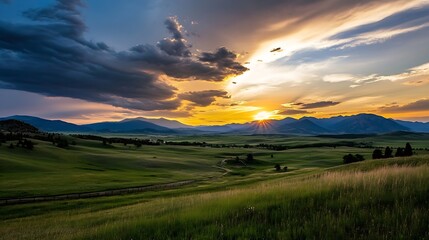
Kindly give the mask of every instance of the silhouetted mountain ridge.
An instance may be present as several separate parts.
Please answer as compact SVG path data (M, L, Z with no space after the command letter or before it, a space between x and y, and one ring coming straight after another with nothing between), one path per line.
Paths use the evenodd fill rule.
M160 134L287 134L310 135L330 135L353 134L375 134L401 132L429 132L429 123L414 122L399 120L389 119L373 114L367 114L366 113L349 116L338 116L327 118L304 117L300 119L288 118L277 120L254 121L241 124L237 123L221 125L207 126L189 126L178 121L161 118L157 119L141 118L125 119L121 121L113 122L101 122L90 124L80 125L74 124L59 120L50 120L29 116L12 116L0 119L14 119L22 121L32 125L38 128L42 131L51 132L88 132L137 133Z
M126 120L128 121L112 122L103 122L91 124L83 125L84 126L95 131L100 132L126 133L175 133L177 132L169 128L164 127L148 122L140 120Z
M42 131L49 132L87 132L91 130L83 126L71 123L66 122L61 120L49 120L37 117L20 115L14 115L16 116L11 116L3 118L0 118L0 120L13 119L21 121L26 123L32 125Z

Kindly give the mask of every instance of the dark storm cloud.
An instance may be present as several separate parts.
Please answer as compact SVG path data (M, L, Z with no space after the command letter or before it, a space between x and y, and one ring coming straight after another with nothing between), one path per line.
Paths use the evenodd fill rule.
M211 81L221 81L226 77L232 75L238 75L249 69L246 68L236 61L236 55L225 48L219 48L215 53L207 52L203 52L199 58L199 60L189 57L177 57L159 49L151 45L146 44L136 46L127 51L119 53L119 56L125 61L136 64L136 66L144 66L145 69L165 74L171 77L184 80L193 79ZM229 53L227 56L218 56L218 53L225 51ZM217 58L210 60L205 58L210 55L211 56L217 56Z
M238 75L242 73L248 69L240 64L241 63L236 62L237 55L224 47L220 47L217 51L213 53L207 52L203 52L199 58L200 61L205 62L216 65L217 69L221 69L224 71L224 75Z
M388 106L380 108L380 111L385 112L410 112L425 111L429 111L429 99L423 99L403 105L402 106L398 105Z
M300 109L309 109L320 108L332 106L338 105L341 102L327 101L321 101L317 102L309 103L305 103L295 104L300 106Z
M189 101L193 102L195 105L200 106L207 106L213 103L216 99L217 98L229 98L226 91L218 90L205 90L207 91L190 92L184 93L179 95L179 98Z
M23 15L34 21L34 24L13 24L0 21L0 88L14 89L37 93L49 96L59 96L77 98L95 102L105 103L121 107L140 110L168 110L177 109L181 103L181 99L177 98L177 89L160 80L159 75L165 75L176 78L190 78L202 80L219 81L231 74L239 74L248 69L237 70L239 64L229 58L224 64L204 62L192 57L182 33L182 28L176 18L167 18L166 25L172 36L159 42L158 46L148 45L140 45L132 48L127 51L117 52L113 50L105 43L89 41L84 38L83 34L86 28L78 9L82 5L80 0L59 0L55 5L51 7L26 11ZM173 42L169 46L167 40Z

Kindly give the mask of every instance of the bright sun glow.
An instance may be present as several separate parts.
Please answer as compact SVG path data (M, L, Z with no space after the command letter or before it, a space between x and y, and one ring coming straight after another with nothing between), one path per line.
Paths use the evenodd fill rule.
M264 120L270 119L272 117L272 113L265 111L261 111L263 112L260 112L255 115L254 114L254 119L259 121Z

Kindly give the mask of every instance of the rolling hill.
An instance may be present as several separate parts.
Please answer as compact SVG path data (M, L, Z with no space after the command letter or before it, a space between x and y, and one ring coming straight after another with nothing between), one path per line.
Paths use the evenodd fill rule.
M31 133L35 133L39 131L37 128L29 124L18 120L12 119L7 119L5 120L0 120L0 133L1 131L10 132Z

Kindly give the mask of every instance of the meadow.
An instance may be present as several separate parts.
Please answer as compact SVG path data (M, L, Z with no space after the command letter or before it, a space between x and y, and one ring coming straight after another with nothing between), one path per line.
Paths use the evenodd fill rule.
M389 135L345 139L349 141L371 143L375 146L401 147L408 141L416 148L416 156L370 160L373 148L347 147L301 147L305 144L344 141L344 139L321 137L251 136L222 136L176 137L177 141L204 141L210 143L255 144L262 143L284 144L292 147L288 150L276 151L251 147L220 148L164 145L135 147L116 144L105 146L98 141L75 139L77 144L67 149L58 148L47 142L37 141L34 150L10 149L4 144L0 146L1 198L49 195L63 193L101 190L177 181L185 179L200 179L201 181L175 189L161 190L107 197L0 206L0 239L333 239L411 239L429 239L429 152L424 149L429 142L425 137L412 135L398 137ZM250 152L256 160L247 166L219 164L223 159L237 157L244 158ZM362 153L367 160L347 165L342 164L342 156L349 153ZM273 170L274 163L289 167L287 172ZM172 136L165 136L165 140L171 140Z

